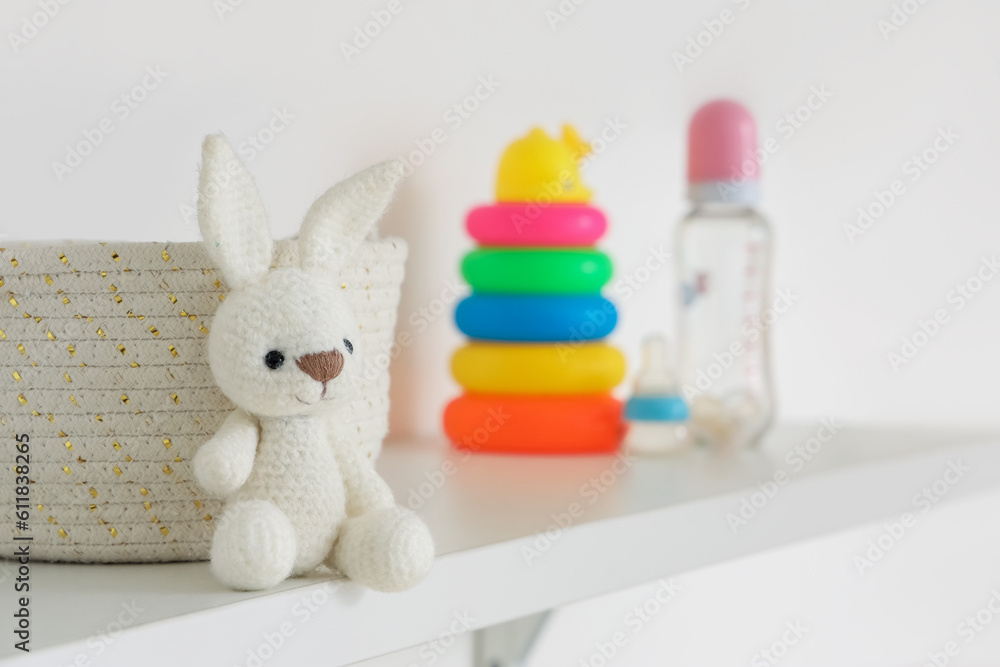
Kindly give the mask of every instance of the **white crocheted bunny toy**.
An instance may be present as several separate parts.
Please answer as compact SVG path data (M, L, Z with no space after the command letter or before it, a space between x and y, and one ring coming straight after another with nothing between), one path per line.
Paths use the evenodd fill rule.
M435 551L427 526L411 512L397 506L387 485L377 474L369 457L338 430L338 419L328 414L349 402L361 372L360 351L351 338L359 328L335 275L387 208L403 173L399 162L378 164L332 187L315 202L304 217L298 242L298 267L272 268L273 248L263 205L251 176L222 135L212 135L204 141L199 190L199 221L207 252L231 290L217 311L207 344L208 361L219 388L237 407L192 459L195 478L205 490L226 500L211 546L211 569L218 579L238 590L268 589L288 577L308 573L322 563L380 592L403 590L421 581L431 567Z

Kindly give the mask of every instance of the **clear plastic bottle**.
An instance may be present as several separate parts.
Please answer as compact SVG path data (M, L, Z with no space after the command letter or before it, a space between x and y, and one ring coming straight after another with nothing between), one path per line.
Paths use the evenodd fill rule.
M679 322L679 370L682 396L690 405L692 433L696 442L736 449L756 444L773 420L774 404L770 378L768 322L764 312L770 305L771 234L768 222L752 208L759 198L756 129L752 116L738 103L722 100L704 105L692 118L689 135L689 193L694 209L678 224L676 247L682 294Z
M683 450L689 443L687 420L689 416L688 407L679 394L676 376L671 362L669 346L664 335L652 334L643 341L641 366L637 375L632 395L625 404L624 417L628 427L624 445L628 451L641 454L665 454Z

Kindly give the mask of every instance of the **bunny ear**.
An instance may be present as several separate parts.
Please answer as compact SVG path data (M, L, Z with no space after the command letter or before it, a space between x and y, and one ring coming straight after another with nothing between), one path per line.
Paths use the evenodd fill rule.
M316 200L304 217L299 237L300 268L309 271L340 269L386 210L403 175L403 164L398 161L387 161L371 167L333 186Z
M208 135L203 143L202 162L199 185L198 218L207 253L215 265L220 268L230 287L240 287L258 278L269 270L273 255L273 243L268 228L266 214L257 188L251 176L223 135Z

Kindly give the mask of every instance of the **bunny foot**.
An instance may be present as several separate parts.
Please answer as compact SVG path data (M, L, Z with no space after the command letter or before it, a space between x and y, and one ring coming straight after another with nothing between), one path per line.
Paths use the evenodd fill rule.
M233 588L243 590L261 590L276 585L288 577L292 570L296 554L296 539L292 524L280 509L271 502L262 500L240 501L227 506L215 531L211 551L211 570L218 579Z
M341 527L338 540L326 562L330 566L342 572L352 580L379 591L390 592L405 590L419 583L429 573L434 557L434 544L427 526L412 512L394 506L372 511L347 519Z

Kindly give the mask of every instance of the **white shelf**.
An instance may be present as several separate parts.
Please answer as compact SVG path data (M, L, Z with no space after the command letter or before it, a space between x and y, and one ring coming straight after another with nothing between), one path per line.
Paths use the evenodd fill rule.
M249 654L285 628L293 632L262 665L342 665L428 641L455 627L456 614L471 617L478 628L699 567L896 516L911 508L912 496L944 474L952 460L961 460L971 471L942 500L946 502L1000 488L1000 435L908 430L844 429L797 473L785 461L786 453L815 434L816 426L782 426L758 450L723 459L695 451L678 458L638 459L620 475L612 474L612 457L560 458L469 456L449 450L440 442L388 444L378 466L405 505L412 490L430 491L433 477L440 483L420 509L437 539L439 558L428 580L403 594L381 594L319 576L289 581L274 591L252 594L228 591L212 579L204 563L100 566L33 563L31 572L32 652L26 656L13 649L9 624L0 657L15 665L247 665ZM744 529L734 535L726 518L757 485L783 469L791 478ZM571 527L553 532L555 539L529 566L524 550L545 547L537 534L556 524L553 516L567 513L575 502L581 509ZM125 604L142 609L119 635L116 625ZM11 593L7 588L1 613L10 625ZM605 491L588 485L604 474ZM118 635L107 645L98 633L110 632Z

